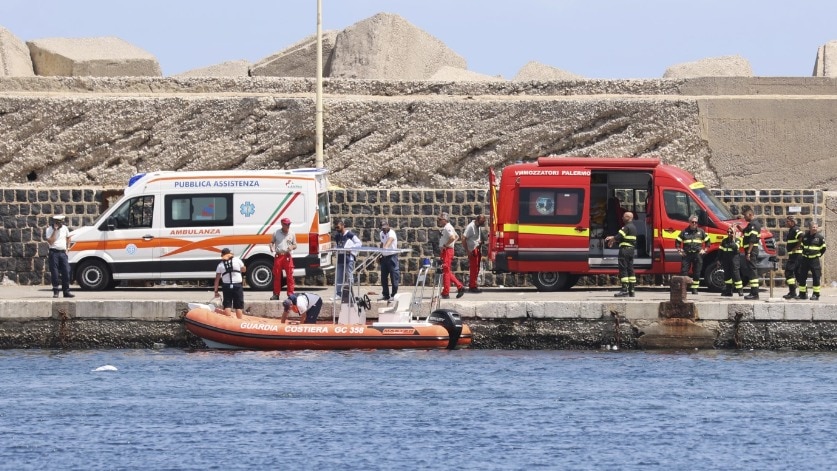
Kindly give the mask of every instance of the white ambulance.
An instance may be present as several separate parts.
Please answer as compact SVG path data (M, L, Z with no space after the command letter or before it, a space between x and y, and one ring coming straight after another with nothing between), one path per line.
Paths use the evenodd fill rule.
M291 230L296 234L297 248L294 252L294 276L314 275L332 267L330 252L331 228L326 169L297 169L292 170L243 170L178 172L170 171L139 174L131 178L122 198L110 208L91 226L82 227L71 232L68 252L72 275L82 289L97 290L113 288L122 280L163 280L214 279L222 248L227 247L247 265L247 283L251 289L264 290L273 288L273 259L269 246L273 235L281 226L279 221L286 217L292 220Z

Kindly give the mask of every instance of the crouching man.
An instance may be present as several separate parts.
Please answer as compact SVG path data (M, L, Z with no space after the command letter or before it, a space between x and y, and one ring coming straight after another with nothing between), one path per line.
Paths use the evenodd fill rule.
M293 311L299 315L303 323L308 324L315 324L323 305L321 297L315 294L304 293L290 295L287 299L283 301L283 311L281 321L286 324L289 312Z

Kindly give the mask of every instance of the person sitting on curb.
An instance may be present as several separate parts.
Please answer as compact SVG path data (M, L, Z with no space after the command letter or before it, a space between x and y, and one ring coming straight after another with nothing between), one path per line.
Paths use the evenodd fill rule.
M289 312L293 311L297 313L305 324L315 324L323 305L321 297L315 294L307 293L293 294L283 301L283 311L281 319L282 323L287 323Z

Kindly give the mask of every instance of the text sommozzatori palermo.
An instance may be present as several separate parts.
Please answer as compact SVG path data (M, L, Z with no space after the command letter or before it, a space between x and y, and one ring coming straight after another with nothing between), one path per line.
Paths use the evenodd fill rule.
M226 188L249 187L259 187L259 180L186 180L184 181L174 181L174 188Z
M570 170L552 169L548 170L544 169L545 170L523 170L515 171L515 176L590 176L592 171L587 169L575 170Z

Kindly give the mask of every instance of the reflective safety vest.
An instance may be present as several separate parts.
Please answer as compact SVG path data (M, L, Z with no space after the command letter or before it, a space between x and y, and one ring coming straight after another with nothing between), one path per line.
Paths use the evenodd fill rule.
M802 239L802 252L803 256L810 259L822 257L826 249L826 244L823 236L819 233L813 234L806 233Z
M633 222L628 222L617 233L616 237L619 243L619 247L636 247L637 232Z
M699 228L692 229L691 227L688 227L681 231L675 240L675 248L680 248L682 244L685 251L689 253L699 253L703 245L708 249L711 245L710 239L707 233L703 230Z
M719 248L725 254L738 252L740 244L738 238L733 235L729 235L721 241Z
M756 248L758 247L761 229L761 227L754 219L744 228L742 236L742 248L746 251L751 245Z
M794 226L789 228L787 236L787 252L789 255L794 254L802 254L802 249L801 238L803 233L798 227Z

